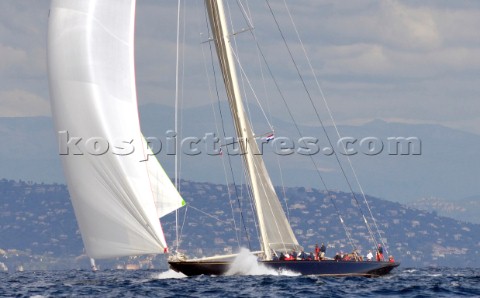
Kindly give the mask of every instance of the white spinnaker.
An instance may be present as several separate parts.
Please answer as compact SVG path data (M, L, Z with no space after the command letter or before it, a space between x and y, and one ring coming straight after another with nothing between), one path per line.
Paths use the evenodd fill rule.
M148 152L143 136L140 131L135 85L134 62L134 28L135 0L53 0L51 4L49 25L48 62L52 112L57 131L67 131L71 141L75 137L82 139L77 146L60 137L60 146L70 149L68 154L61 156L72 202L87 253L91 258L104 258L155 253L163 253L166 243L158 218L152 190L156 186L149 176L149 163L144 161ZM96 155L91 138L101 139L109 142L108 152ZM105 143L98 143L99 152L104 152ZM122 142L132 141L131 145Z

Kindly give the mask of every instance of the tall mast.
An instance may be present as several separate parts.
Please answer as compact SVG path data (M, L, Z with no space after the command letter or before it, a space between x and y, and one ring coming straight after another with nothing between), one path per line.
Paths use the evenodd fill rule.
M205 0L220 66L233 119L236 132L242 152L243 160L247 170L255 204L261 239L261 245L267 260L272 258L271 249L285 251L300 248L284 213L264 164L262 157L258 154L259 150L254 138L254 134L245 112L239 87L236 69L230 44L231 43L224 11L223 0Z

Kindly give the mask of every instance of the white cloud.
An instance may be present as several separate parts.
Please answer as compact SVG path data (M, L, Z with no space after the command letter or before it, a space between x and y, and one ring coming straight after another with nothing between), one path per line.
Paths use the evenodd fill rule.
M24 63L28 60L28 56L25 50L11 47L11 46L0 44L0 57L2 57L0 60L0 72L2 72L6 70L8 71L12 71L12 66L17 66Z
M23 90L12 90L10 91L4 91L0 92L0 117L19 117L42 116L46 116L50 115L50 107L48 101L35 94L33 94Z
M480 6L473 2L443 1L407 1L389 0L385 1L367 0L352 1L318 0L287 1L309 54L336 118L343 122L377 118L394 119L415 123L432 122L473 131L480 123L475 115L480 113L480 77ZM1 116L36 114L48 114L46 100L48 93L45 53L48 9L49 1L45 0L0 1L0 93L2 97L0 104ZM175 91L176 1L138 0L136 26L136 65L139 103L154 102L173 105ZM205 38L205 21L201 1L186 1L186 28L185 73L183 81L185 107L210 103L201 45ZM295 70L289 60L270 14L263 1L250 1L250 9L254 15L255 31L285 93L294 98L294 93L303 94L302 86L293 82L296 78ZM301 58L302 51L297 43L282 1L270 1L294 53ZM257 94L263 95L260 70L251 67L259 64L256 52L241 53L251 81L257 84ZM278 95L271 92L272 110L280 111ZM303 71L308 84L312 83L305 64L301 59L297 62ZM310 108L297 102L294 108L299 114ZM31 110L16 104L20 99L32 105ZM247 31L237 36L240 41L247 40L250 35ZM236 1L229 1L230 9L237 9ZM209 57L208 44L203 44L207 57ZM236 24L237 31L242 26Z
M402 2L393 0L381 1L381 15L378 19L377 27L380 32L380 36L387 42L393 45L398 46L404 49L410 49L426 50L439 47L442 42L440 32L438 31L437 24L434 18L434 12L431 8L421 7L413 8L403 4Z

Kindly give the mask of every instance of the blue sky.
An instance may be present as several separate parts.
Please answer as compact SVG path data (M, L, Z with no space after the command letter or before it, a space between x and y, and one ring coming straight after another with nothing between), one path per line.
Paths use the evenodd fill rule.
M334 114L339 123L359 124L375 119L411 123L433 123L480 134L480 23L480 2L472 1L409 1L306 1L287 1L287 2L327 99ZM46 38L49 1L43 0L0 1L0 117L50 115L46 60ZM151 102L172 105L174 95L176 35L176 1L137 0L136 49L137 81L140 104ZM203 23L202 1L187 1L185 41L184 107L203 105L210 102L206 88L201 41L206 39L205 31L199 28ZM279 70L281 83L287 86L295 76L286 56L281 56L282 42L263 1L250 1L256 33L261 41L269 60ZM283 1L270 0L294 53L301 54L301 49L293 34ZM249 65L257 59L253 54L241 53ZM311 83L305 61L298 63ZM285 94L291 97L298 86L292 85ZM259 71L252 73L250 80L260 80ZM298 105L297 112L307 111L307 106ZM249 34L239 34L239 42Z

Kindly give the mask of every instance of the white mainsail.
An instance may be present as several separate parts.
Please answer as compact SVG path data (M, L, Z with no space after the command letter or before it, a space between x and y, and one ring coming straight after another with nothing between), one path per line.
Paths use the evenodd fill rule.
M135 0L53 0L51 4L49 26L48 61L52 111L57 132L61 132L60 145L63 149L62 162L76 216L88 256L92 258L107 258L132 255L163 253L167 244L158 218L182 206L184 202L154 156L148 156L150 152L140 130L137 104L134 65L134 32Z
M255 204L255 209L257 214L262 241L261 245L267 259L271 259L271 250L285 251L295 249L301 249L282 208L261 156L254 154L259 152L249 120L246 116L236 75L236 67L234 61L230 42L230 38L225 17L223 4L223 0L205 0L215 44L224 82L237 136L239 139L243 154L242 156L248 173L251 187ZM246 140L247 144L241 141Z

